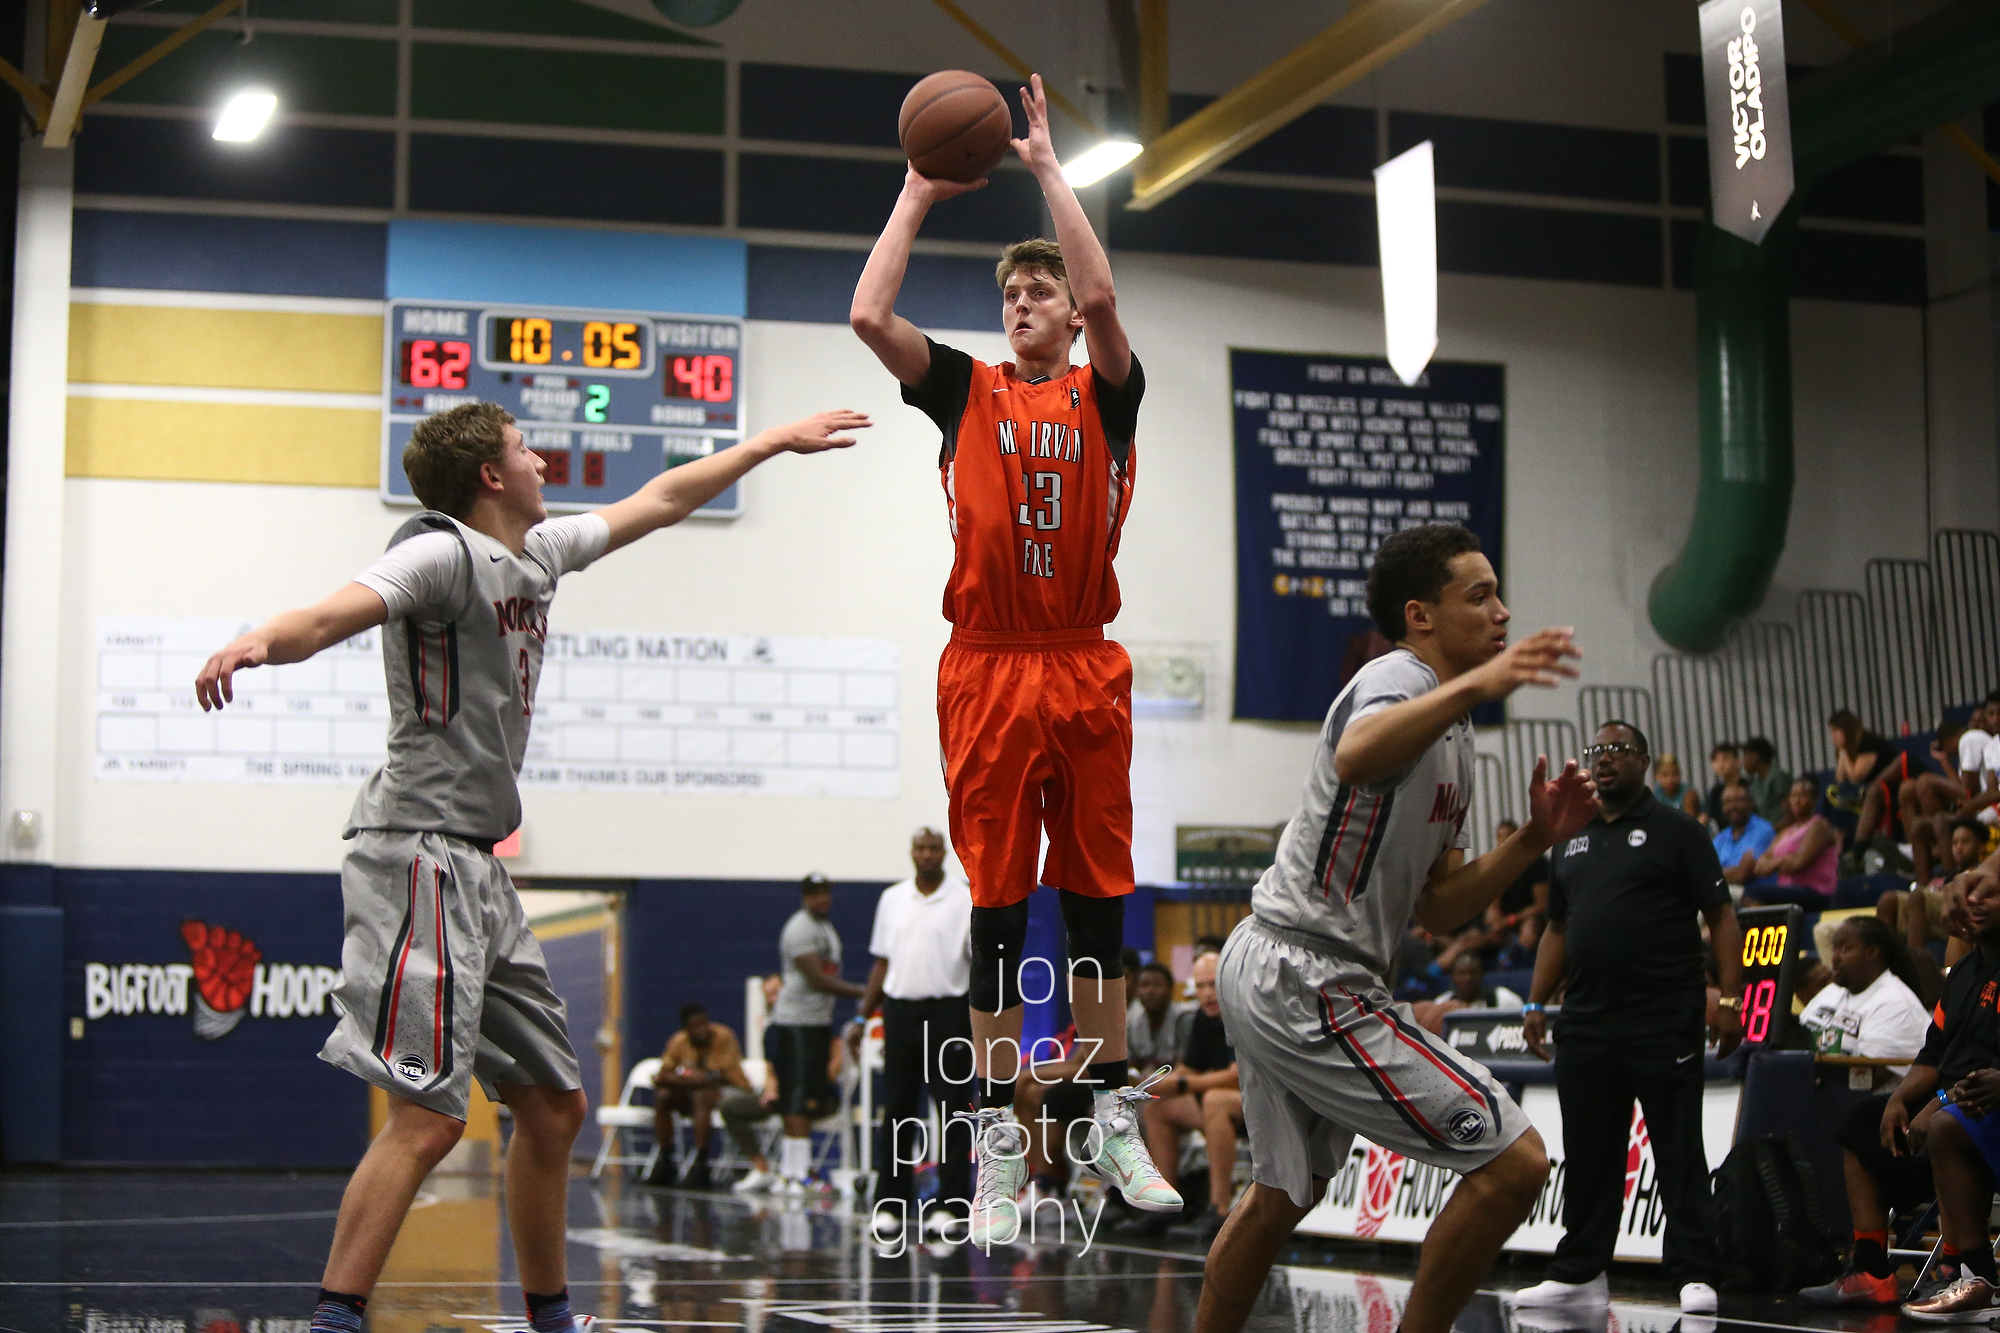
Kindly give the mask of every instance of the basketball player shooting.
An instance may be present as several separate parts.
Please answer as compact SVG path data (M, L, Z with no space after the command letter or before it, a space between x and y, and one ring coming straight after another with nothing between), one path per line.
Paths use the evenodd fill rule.
M1367 583L1368 612L1395 649L1365 665L1330 706L1297 815L1285 827L1274 863L1253 890L1252 913L1232 932L1221 955L1217 992L1238 1063L1247 1133L1253 1146L1253 1182L1228 1216L1209 1253L1196 1325L1198 1333L1241 1330L1277 1253L1347 1158L1354 1136L1462 1177L1425 1238L1401 1333L1446 1333L1540 1192L1549 1170L1544 1146L1522 1111L1486 1070L1416 1024L1407 1004L1393 1005L1385 977L1411 917L1435 933L1474 919L1545 850L1578 834L1598 810L1594 788L1572 760L1552 782L1538 759L1528 792L1529 818L1505 843L1468 864L1465 859L1474 757L1470 710L1527 685L1549 687L1577 674L1568 660L1579 656L1569 629L1546 629L1509 647L1495 573L1472 532L1451 524L1430 524L1396 533L1377 552Z
M494 845L520 825L518 788L553 595L560 577L687 516L771 456L846 448L869 419L850 410L821 413L663 473L630 497L588 513L546 521L543 463L499 406L473 402L420 422L403 454L404 469L425 509L398 527L383 557L317 605L281 614L211 656L195 682L204 711L231 703L236 671L298 661L384 622L383 650L391 712L386 763L362 787L343 835L353 843L341 867L345 925L338 1003L342 1017L319 1057L388 1091L388 1116L344 1191L312 1333L359 1333L366 1304L420 1183L462 1136L473 1077L511 1112L514 1128L506 1165L506 1206L530 1322L536 1333L569 1333L590 1323L571 1315L565 1280L566 1195L571 1146L587 1112L578 1063L541 951Z
M1178 1211L1182 1200L1157 1172L1140 1135L1139 1108L1151 1094L1126 1085L1125 988L1122 964L1124 898L1132 892L1130 661L1102 632L1121 606L1112 563L1133 487L1135 424L1145 379L1118 316L1109 263L1055 157L1041 80L1021 92L1030 132L1012 146L1043 188L1058 236L1009 246L996 271L1012 361L994 367L933 341L893 311L913 242L930 207L985 183L930 180L913 169L856 288L851 326L942 432L941 479L956 553L943 604L954 631L939 665L938 705L952 840L968 872L972 894L970 1007L980 1094L969 1239L981 1247L1011 1242L1021 1227L1017 1198L1026 1180L1026 1135L1012 1114L1022 1020L1021 975L1030 895L1039 883L1057 888L1067 929L1071 1003L1095 1128L1069 1150L1140 1210ZM1080 332L1090 364L1073 367L1069 353ZM1050 848L1038 879L1035 861L1044 828Z

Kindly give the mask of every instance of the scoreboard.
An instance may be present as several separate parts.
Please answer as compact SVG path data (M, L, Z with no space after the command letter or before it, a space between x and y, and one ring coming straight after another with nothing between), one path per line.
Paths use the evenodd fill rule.
M490 400L513 414L527 444L546 464L544 495L550 511L581 511L628 496L663 470L741 441L742 320L727 317L399 299L389 302L385 326L385 387L381 495L392 504L417 504L401 464L402 452L418 422L435 412L467 402ZM740 487L734 485L698 512L709 517L734 517L741 513Z

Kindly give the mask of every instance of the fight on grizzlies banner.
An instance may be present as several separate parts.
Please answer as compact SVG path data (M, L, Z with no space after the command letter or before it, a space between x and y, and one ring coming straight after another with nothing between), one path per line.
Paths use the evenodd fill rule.
M1374 553L1386 537L1405 527L1441 520L1471 528L1503 581L1504 437L1504 366L1436 360L1408 387L1382 358L1231 349L1236 496L1238 593L1234 715L1238 719L1319 722L1354 669L1388 647L1368 618L1364 588ZM1474 710L1477 725L1501 721L1500 704Z

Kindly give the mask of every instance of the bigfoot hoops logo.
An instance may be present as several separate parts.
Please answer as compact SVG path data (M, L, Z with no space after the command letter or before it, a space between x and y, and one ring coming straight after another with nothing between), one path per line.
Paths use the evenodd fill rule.
M1355 1232L1362 1237L1375 1237L1386 1221L1407 1163L1404 1157L1369 1142L1363 1172L1363 1182Z
M1640 1108L1635 1105L1628 1140L1628 1149L1623 1192L1623 1199L1628 1208L1641 1176L1644 1152L1649 1143L1649 1132Z
M204 1041L216 1041L233 1031L246 1016L264 1018L311 1018L339 1012L332 998L341 978L337 969L322 966L265 963L262 951L250 937L223 925L191 919L181 922L179 933L188 955L188 962L111 964L87 963L84 968L86 1017L93 1021L113 1017L192 1015L193 1034Z

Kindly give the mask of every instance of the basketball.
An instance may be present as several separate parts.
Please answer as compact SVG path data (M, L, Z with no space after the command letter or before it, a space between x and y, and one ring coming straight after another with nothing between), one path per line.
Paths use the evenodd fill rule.
M1003 97L987 78L965 70L948 70L929 75L914 85L903 101L899 117L899 139L906 155L916 172L929 178L965 182L984 178L1007 153L1012 129L1011 114Z

